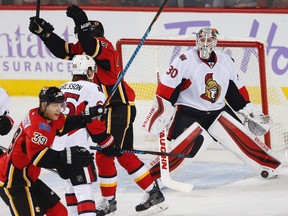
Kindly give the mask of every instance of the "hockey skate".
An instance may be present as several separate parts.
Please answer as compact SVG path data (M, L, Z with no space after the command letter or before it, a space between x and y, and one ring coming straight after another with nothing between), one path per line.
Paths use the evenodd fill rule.
M100 204L97 204L96 209L96 216L104 216L116 211L117 209L117 203L115 197L115 196L110 200L108 200L104 198L98 203Z
M158 184L156 180L154 186L148 193L147 191L145 195L143 200L142 203L141 203L135 207L135 208L138 213L138 215L147 215L154 214L165 210L169 207L164 203L165 199L165 198L160 189Z

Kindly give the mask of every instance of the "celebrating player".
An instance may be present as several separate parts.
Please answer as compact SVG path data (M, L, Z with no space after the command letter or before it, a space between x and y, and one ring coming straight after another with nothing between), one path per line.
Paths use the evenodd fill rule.
M242 160L248 164L258 174L265 178L270 178L275 176L281 163L275 157L270 148L263 143L257 136L264 135L270 128L271 121L269 116L264 114L258 110L256 106L249 101L249 96L245 86L242 83L235 70L234 60L228 55L214 50L217 44L217 30L210 28L202 28L196 35L196 45L197 49L191 49L183 53L176 57L168 69L160 78L156 93L156 99L148 116L147 116L145 126L152 134L158 134L169 125L168 139L173 140L177 139L182 132L193 124L200 124L216 140L239 157ZM241 122L234 112L235 111L243 115L248 122L249 131Z
M96 61L97 67L97 72L94 78L94 82L100 85L106 95L110 92L117 80L120 70L118 66L118 54L109 40L104 37L104 29L102 23L98 21L89 21L84 11L76 5L72 5L67 8L67 16L73 19L75 24L75 32L78 36L79 41L75 44L66 42L53 32L53 26L41 18L31 17L29 27L30 31L40 37L51 52L57 57L63 59L72 59L74 55L85 53L89 55ZM107 122L107 132L113 135L117 147L123 149L133 149L133 124L136 114L136 110L134 102L135 98L135 94L132 88L123 80L122 80L108 105ZM144 211L155 205L159 206L159 210L164 210L164 197L157 184L152 177L149 171L141 160L134 154L125 153L116 157L120 165L125 168L129 175L131 175L138 186L142 189L146 191L143 202L136 206L136 211ZM114 155L104 154L98 151L96 154L96 163L98 167L101 193L103 198L97 208L97 216L109 214L117 209L116 202L117 173L114 161Z
M102 105L105 100L105 96L98 85L92 82L96 66L95 61L89 55L75 55L73 59L72 70L73 77L71 81L61 85L60 89L64 94L66 101L66 108L63 113L69 116L82 113L86 103L89 103L85 106L87 107L100 105L98 109L103 109ZM91 162L87 167L83 167L83 171L73 178L67 180L66 200L69 216L74 216L83 215L87 216L91 215L95 216L96 209L94 200L95 196L94 189L91 183L96 181L96 170L94 162ZM88 139L90 136L94 142L98 143L98 145L103 147L103 152L109 155L117 155L120 153L115 150L114 140L113 136L106 133L106 128L105 121L100 121L100 119L92 122L86 125L86 128L82 128L71 132L64 136L54 139L53 148L59 150L65 148L79 145L88 149L89 148Z
M0 158L0 196L9 207L12 215L45 215L49 216L62 215L68 215L66 209L63 204L59 201L60 199L47 185L38 178L40 173L41 167L46 168L56 168L59 174L63 178L74 178L78 173L82 171L82 166L86 166L93 161L93 155L84 148L77 146L66 148L62 151L55 151L50 148L54 139L55 135L63 135L75 129L85 127L87 123L90 123L94 117L101 115L97 112L99 107L91 107L86 109L84 114L66 117L61 111L65 105L64 95L57 87L48 87L41 90L39 96L39 107L31 109L19 126L14 135L11 143L8 149Z

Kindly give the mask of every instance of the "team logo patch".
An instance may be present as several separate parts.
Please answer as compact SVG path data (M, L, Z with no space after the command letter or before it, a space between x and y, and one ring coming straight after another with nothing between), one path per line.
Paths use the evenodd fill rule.
M50 131L50 125L49 125L45 123L41 122L39 126L39 129L44 130L48 132Z
M201 98L209 101L213 103L215 103L218 99L220 95L221 91L221 87L213 78L213 74L211 73L207 73L205 77L205 93L204 93L200 96Z

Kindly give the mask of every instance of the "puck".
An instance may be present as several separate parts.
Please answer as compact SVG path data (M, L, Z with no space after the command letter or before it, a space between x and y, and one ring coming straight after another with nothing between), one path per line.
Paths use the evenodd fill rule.
M261 176L264 178L267 178L269 175L268 171L265 170L261 172Z

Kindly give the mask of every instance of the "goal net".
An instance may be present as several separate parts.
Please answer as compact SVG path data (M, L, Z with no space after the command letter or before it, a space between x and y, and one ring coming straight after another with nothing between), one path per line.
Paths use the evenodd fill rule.
M273 126L268 134L260 138L274 150L282 155L286 153L285 149L288 144L288 128L286 125L288 121L287 113L288 107L287 101L281 89L277 84L272 69L266 66L267 59L265 51L265 45L259 41L248 39L234 40L220 39L217 44L217 48L230 55L235 61L238 75L240 76L247 88L250 95L250 100L260 108L264 114L269 114L273 121ZM136 96L136 101L137 115L134 126L134 134L135 132L134 145L135 149L157 149L157 138L147 133L141 126L142 122L149 111L155 94L157 83L157 74L165 72L174 58L182 52L195 46L195 40L163 39L147 39L139 51L136 57L125 75L125 81L135 90ZM124 68L135 50L141 39L120 39L117 43L117 49L120 54L120 67Z

